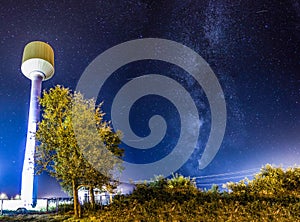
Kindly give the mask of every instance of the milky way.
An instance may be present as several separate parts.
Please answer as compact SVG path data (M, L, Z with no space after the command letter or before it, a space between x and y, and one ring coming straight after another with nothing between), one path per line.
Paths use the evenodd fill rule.
M24 2L3 1L0 6L0 97L1 105L0 130L0 191L14 195L20 192L20 181L25 144L30 82L20 72L21 54L26 43L35 40L47 41L55 50L55 76L43 84L44 90L59 84L75 90L76 85L85 69L100 53L116 45L130 40L146 38L157 38L168 39L187 46L204 58L214 72L222 87L227 110L227 123L224 140L214 160L204 169L200 170L198 161L202 154L208 139L211 125L211 111L204 91L190 75L177 66L159 61L141 61L125 65L111 75L98 97L98 102L104 100L104 109L108 120L111 116L111 106L113 98L122 85L136 77L147 74L160 74L174 79L188 91L196 104L201 124L198 143L191 157L178 171L184 175L201 177L197 183L209 186L213 183L221 183L230 180L238 180L260 168L263 164L270 163L286 166L300 164L299 117L300 24L299 2L292 0L278 3L267 1L162 1L77 1L71 4L66 2L29 0ZM155 114L163 115L168 126L166 135L158 147L144 151L126 147L125 160L137 163L157 160L169 154L177 142L180 131L180 123L178 113L174 105L164 98L153 95L140 98L133 106L129 117L133 131L140 137L149 135L148 120ZM49 191L42 187L55 182L45 175L40 178L40 197ZM214 178L208 181L204 176L221 173L223 180ZM192 124L189 130L193 131Z

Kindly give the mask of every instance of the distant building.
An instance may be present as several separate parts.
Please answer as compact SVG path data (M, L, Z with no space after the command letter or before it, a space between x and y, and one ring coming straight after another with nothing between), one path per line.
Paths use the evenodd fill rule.
M118 194L128 194L132 192L134 188L134 186L133 184L123 183L116 188L114 193L110 193L104 189L106 188L104 186L102 190L101 190L97 188L94 188L94 192L95 202L96 204L107 205L111 202L113 197ZM89 193L89 189L85 187L81 187L78 191L78 196L80 204L88 203L90 194Z
M95 203L97 204L106 205L110 203L109 201L110 199L110 195L114 195L115 194L111 194L106 191L101 190L97 188L95 188L94 191ZM90 192L89 194L89 189L85 187L81 187L78 191L78 197L80 204L88 203L89 202Z

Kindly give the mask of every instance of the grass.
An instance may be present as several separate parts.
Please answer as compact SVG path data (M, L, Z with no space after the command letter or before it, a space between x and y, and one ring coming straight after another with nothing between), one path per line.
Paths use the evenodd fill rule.
M221 194L210 194L202 192L196 192L187 200L182 200L169 193L164 197L160 196L141 201L132 195L118 197L113 204L104 208L93 211L84 211L83 219L75 219L71 212L58 214L52 213L53 214L4 216L0 217L0 221L79 221L77 222L109 221L118 222L129 221L140 222L145 221L149 222L160 221L221 221L275 221L282 222L287 221L300 222L300 198L295 198L290 201L285 201L285 199L271 198L263 198L263 197L246 200L244 197L228 196ZM186 194L182 194L182 198Z

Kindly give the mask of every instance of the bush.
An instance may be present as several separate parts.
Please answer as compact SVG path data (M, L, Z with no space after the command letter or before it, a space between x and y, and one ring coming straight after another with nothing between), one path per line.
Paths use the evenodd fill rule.
M99 221L234 221L300 221L300 197L298 187L294 186L299 183L298 169L292 169L285 171L271 167L267 165L255 177L253 181L248 180L244 180L238 183L231 183L227 185L231 192L220 192L218 188L214 186L211 190L204 192L196 189L192 180L176 175L169 179L158 177L150 183L139 184L131 195L121 196L116 197L113 203L93 216ZM290 187L285 189L282 188L288 186ZM264 184L265 180L269 183ZM279 184L275 181L281 181ZM281 191L277 193L274 191Z
M300 221L300 195L299 188L294 185L299 183L299 169L289 169L285 171L271 168L269 166L262 169L262 171L255 177L253 181L245 180L238 183L231 183L228 187L232 190L229 192L220 192L218 188L214 186L212 189L205 192L196 189L192 180L176 175L169 179L158 177L151 182L137 185L132 194L128 195L120 195L115 197L113 203L101 209L85 211L84 218L80 220L76 220L65 215L65 218L69 221L140 221L213 221L296 221ZM272 184L276 187L267 187L261 182L266 180L269 181L268 185ZM272 181L275 177L281 183L277 184ZM284 190L281 188L286 186L289 186ZM277 193L274 190L282 190ZM270 194L271 190L274 193Z

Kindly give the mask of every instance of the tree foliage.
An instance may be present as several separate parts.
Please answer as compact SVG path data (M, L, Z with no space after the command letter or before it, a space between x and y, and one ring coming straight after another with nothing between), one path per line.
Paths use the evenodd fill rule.
M241 193L259 196L263 195L272 196L300 195L300 167L288 168L285 170L280 167L274 167L268 164L263 167L259 173L255 175L253 180L246 179L241 181L238 183L228 183L227 187L235 193Z
M300 194L299 189L295 185L299 183L298 173L300 168L291 168L284 170L267 165L261 169L261 172L257 174L253 180L244 180L243 182L231 183L232 192L220 191L215 185L212 190L204 191L196 189L193 185L193 181L182 176L176 176L170 179L165 179L161 177L156 177L152 182L137 185L136 188L131 195L116 197L113 204L107 207L105 211L97 212L92 218L96 221L300 221ZM274 188L277 180L282 182L275 190L281 187L288 187L285 194L276 192L271 195L267 192L260 192L266 190L270 191ZM269 182L264 185L264 181Z
M61 86L57 86L48 91L44 91L43 96L40 100L40 104L43 110L42 119L38 126L38 130L36 134L36 139L40 142L36 149L36 160L38 172L45 170L47 171L60 182L63 188L73 194L74 198L74 209L75 215L80 217L81 211L78 201L77 191L82 186L91 187L91 191L94 187L101 187L104 185L109 185L116 180L112 179L115 173L121 170L121 161L118 157L123 156L123 150L119 148L121 132L113 132L109 122L103 120L104 113L101 110L101 104L95 108L95 102L93 99L85 100L81 94L77 92L73 93L68 89Z

